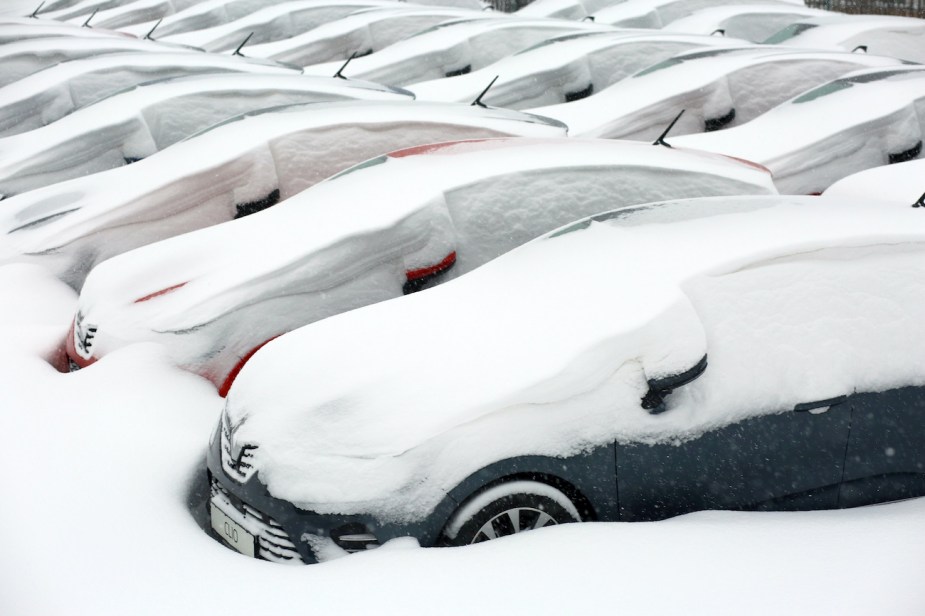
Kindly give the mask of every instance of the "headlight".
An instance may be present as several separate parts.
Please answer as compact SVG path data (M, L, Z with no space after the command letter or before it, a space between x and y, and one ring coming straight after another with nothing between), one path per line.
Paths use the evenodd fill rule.
M247 418L241 420L233 427L226 410L223 411L219 427L221 438L221 456L222 466L228 476L237 481L243 483L247 481L254 472L253 461L253 451L257 448L256 445L236 443L235 434Z

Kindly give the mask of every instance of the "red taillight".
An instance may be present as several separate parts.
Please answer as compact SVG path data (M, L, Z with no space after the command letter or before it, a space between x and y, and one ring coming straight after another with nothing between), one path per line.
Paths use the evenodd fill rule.
M234 381L249 359L264 346L278 336L273 337L260 344L244 355L240 359L228 374L225 380L220 387L218 392L221 397L226 397Z
M450 268L456 262L456 252L454 251L446 256L442 261L435 265L408 271L406 273L406 277L408 281L413 281L437 274Z
M135 300L134 299L134 303L139 303L167 294L180 288L186 285L188 281L165 288L142 297Z

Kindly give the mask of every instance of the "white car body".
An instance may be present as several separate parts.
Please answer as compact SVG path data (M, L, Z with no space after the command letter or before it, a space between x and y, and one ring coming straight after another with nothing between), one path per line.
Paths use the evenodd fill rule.
M688 16L677 19L666 25L662 30L669 32L711 35L721 30L724 36L738 38L760 43L778 31L801 19L831 15L830 12L807 7L794 3L776 3L772 4L751 4L711 7L698 10Z
M168 53L116 53L65 62L34 73L0 89L0 136L16 135L51 123L81 107L102 99L123 89L146 82L170 77L225 73L298 74L299 70L269 63L257 62L238 57L193 53L172 52Z
M0 138L0 199L52 184L134 163L231 117L265 108L304 103L355 100L409 100L414 97L410 93L366 82L307 76L251 73L237 74L220 73L167 79L136 86L82 108L50 124L21 134Z
M364 57L353 59L343 72L346 77L370 80L394 86L402 86L423 81L467 73L484 67L512 54L552 37L572 33L613 30L586 22L575 22L553 19L529 19L505 16L492 19L478 19L444 23ZM304 67L307 74L332 75L342 63L327 63Z
M348 59L353 55L362 56L379 51L388 46L445 21L468 18L492 18L493 13L484 11L469 11L445 7L408 6L404 5L398 7L361 9L354 13L283 40L247 46L248 56L266 58L301 66Z
M99 11L91 22L94 28L101 28L120 29L137 24L155 22L195 6L204 0L133 0L108 9Z
M908 17L881 15L854 15L832 14L828 16L803 20L793 24L769 37L766 42L786 46L822 48L839 48L851 51L861 47L868 53L891 56L914 62L925 62L925 20Z
M513 111L434 103L353 101L289 106L238 117L136 163L39 189L4 200L0 209L0 230L5 236L0 261L24 261L41 263L74 288L80 288L88 271L97 263L138 246L259 211L289 197L354 164L392 150L438 141L509 136L565 137L565 127L554 121Z
M889 201L907 204L919 203L921 208L922 197L925 192L925 159L918 159L890 165L876 167L855 173L835 182L822 193L826 196L864 198L876 201Z
M797 404L859 391L876 391L925 383L925 323L920 314L925 295L925 230L918 209L859 201L813 197L724 197L664 203L617 210L572 225L525 245L457 280L421 293L361 308L303 327L266 345L246 364L227 397L226 413L236 447L249 446L247 477L256 472L271 496L317 514L368 514L383 522L422 520L461 481L495 462L530 455L569 457L609 443L679 443L746 418L792 411ZM701 376L669 396L665 413L651 415L640 404L650 381L689 370L707 355L710 363Z
M494 78L499 77L480 101L493 106L521 109L557 104L579 99L600 91L644 68L681 52L701 47L731 47L746 43L730 38L682 35L653 32L618 31L571 34L550 39L468 74L421 82L407 87L421 100L472 102Z
M921 109L925 103L925 67L906 66L890 69L874 69L856 72L806 92L744 125L713 133L674 137L672 144L712 151L755 161L769 168L781 193L805 194L822 192L837 180L856 172L886 164L891 161L900 162L921 157L924 129Z
M672 130L673 136L721 129L746 123L801 92L851 72L870 67L902 66L902 62L892 58L842 52L824 52L782 49L772 46L749 46L741 48L723 48L688 51L645 69L588 98L564 104L532 108L532 112L555 118L567 124L572 135L577 136L651 140L657 138L682 109L686 111Z
M67 349L72 362L82 367L131 342L148 341L161 343L174 363L210 379L224 396L247 357L269 340L310 322L461 276L525 242L577 218L611 208L667 198L743 194L775 194L769 172L752 165L713 155L630 142L519 138L461 142L415 147L367 161L254 216L151 244L103 262L92 271L83 287Z

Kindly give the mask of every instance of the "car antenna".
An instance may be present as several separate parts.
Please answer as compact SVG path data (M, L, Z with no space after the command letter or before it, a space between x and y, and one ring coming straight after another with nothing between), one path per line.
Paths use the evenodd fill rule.
M868 49L868 45L857 45L852 51L852 53L867 53Z
M686 110L682 109L679 113L671 122L661 135L651 144L654 145L660 145L671 148L672 146L665 141L664 140L665 138Z
M252 31L240 44L235 50L232 55L237 56L244 57L242 53L241 54L241 49L245 46L252 36L253 36L254 32Z
M37 19L39 11L42 9L45 4L46 0L42 0L42 1L38 6L28 17L30 18Z
M95 16L99 10L99 8L98 8L93 11L93 12L87 19L83 24L82 27L87 28L91 28L90 23L90 22Z
M338 78L346 80L349 79L343 75L342 72L357 55L357 52L353 52L351 55L344 63L336 72L333 76L333 78Z
M921 207L925 208L925 193L923 193L916 202L912 204L912 207L916 208Z
M488 106L481 102L482 97L487 93L500 76L496 75L491 81L488 85L476 98L469 106L478 106L484 108Z
M725 29L720 28L713 31L710 35L711 36L720 36L725 37L725 33L726 33Z
M163 20L163 18L162 18L157 21L157 22L148 32L143 38L143 40L154 40L152 36L155 30L159 27Z

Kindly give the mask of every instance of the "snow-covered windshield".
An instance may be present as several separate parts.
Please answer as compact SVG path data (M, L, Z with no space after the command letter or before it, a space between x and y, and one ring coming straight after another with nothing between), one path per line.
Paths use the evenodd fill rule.
M778 44L795 37L808 30L818 27L818 24L806 23L795 23L781 30L764 41L764 44Z
M885 81L893 79L904 79L915 78L914 74L910 75L907 71L901 69L899 70L888 70L869 73L837 79L809 91L793 100L792 103L797 104L809 102L837 92L851 88L856 84L870 83L880 81Z

